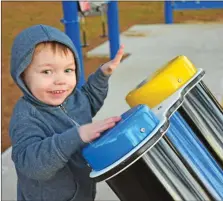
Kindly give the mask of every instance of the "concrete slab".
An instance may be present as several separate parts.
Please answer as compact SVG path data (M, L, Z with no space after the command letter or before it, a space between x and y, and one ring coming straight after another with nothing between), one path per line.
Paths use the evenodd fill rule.
M17 178L15 170L14 165L11 159L11 148L8 148L2 155L2 191L1 190L2 196L2 200L7 201L17 200L16 199L16 184Z
M167 62L178 55L185 55L192 61L197 68L202 68L206 71L205 82L212 92L219 100L223 99L223 36L223 24L214 24L182 25L174 24L172 25L137 25L132 27L121 35L121 41L125 46L125 52L131 54L120 65L113 75L110 80L110 89L107 98L103 107L94 119L96 120L106 118L115 115L119 115L129 109L129 106L125 103L125 95L144 79ZM16 196L16 177L12 161L10 160L11 148L2 154L2 200L15 200ZM98 184L98 191L96 200L118 200L117 196L110 189L105 182L103 182ZM90 56L109 56L109 43L107 42L87 53Z

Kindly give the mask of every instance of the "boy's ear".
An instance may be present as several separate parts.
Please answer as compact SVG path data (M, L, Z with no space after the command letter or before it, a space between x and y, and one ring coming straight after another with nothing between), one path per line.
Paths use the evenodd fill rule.
M20 77L27 88L28 88L28 87L25 80L25 73L23 71L20 76Z
M23 81L24 81L24 72L22 72L20 76Z

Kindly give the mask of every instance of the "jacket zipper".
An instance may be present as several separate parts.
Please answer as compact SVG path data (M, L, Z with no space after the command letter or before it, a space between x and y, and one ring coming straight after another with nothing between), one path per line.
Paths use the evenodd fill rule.
M80 125L74 120L69 116L66 110L62 104L58 107L67 115L67 117L78 127L80 127ZM91 166L87 163L86 162L87 166L89 166L89 167Z
M66 110L62 104L59 106L62 110L73 123L78 127L80 127L80 125L74 120L69 116Z

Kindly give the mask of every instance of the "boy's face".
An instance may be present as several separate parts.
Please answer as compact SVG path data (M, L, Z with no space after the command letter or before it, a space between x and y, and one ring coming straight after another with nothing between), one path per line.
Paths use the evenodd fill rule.
M71 94L73 90L76 85L76 77L75 68L76 68L75 64L74 57L71 51L69 49L67 54L57 51L54 53L50 47L51 46L46 46L39 51L35 52L32 62L29 67L25 70L24 75L24 80L27 86L31 92L36 98L45 103L50 105L57 106L63 103L67 96Z

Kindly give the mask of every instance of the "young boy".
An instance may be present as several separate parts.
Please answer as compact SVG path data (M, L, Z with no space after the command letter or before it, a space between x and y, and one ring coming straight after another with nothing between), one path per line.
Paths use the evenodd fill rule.
M17 103L14 109L10 124L10 134L12 145L12 159L14 162L18 178L17 200L44 201L93 201L96 193L96 184L89 178L90 168L80 153L83 147L88 143L99 137L101 132L113 127L120 120L119 116L110 118L92 123L92 119L102 106L107 94L109 77L118 65L123 55L123 46L121 46L115 58L109 62L101 66L95 73L91 75L86 83L81 89L77 89L76 86L79 79L79 60L74 45L67 35L55 28L45 25L36 25L24 30L15 38L12 49L11 60L11 75L18 86L23 91L24 95Z

